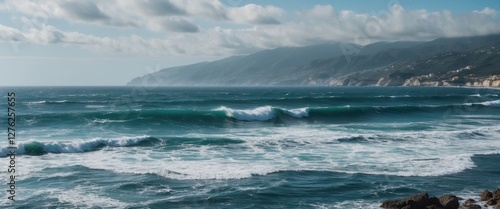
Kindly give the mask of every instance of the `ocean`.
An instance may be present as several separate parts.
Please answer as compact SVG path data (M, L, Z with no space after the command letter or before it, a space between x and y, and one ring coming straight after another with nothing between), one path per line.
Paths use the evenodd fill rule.
M432 196L450 193L466 198L475 196L485 189L494 190L500 185L500 89L423 87L133 87L0 87L2 116L0 126L5 130L1 141L0 164L4 197L0 202L0 208L364 208L378 208L384 200L398 198L426 191ZM8 173L10 162L8 143L8 92L15 92L16 138L15 173ZM11 175L15 175L15 201L9 199L9 184Z

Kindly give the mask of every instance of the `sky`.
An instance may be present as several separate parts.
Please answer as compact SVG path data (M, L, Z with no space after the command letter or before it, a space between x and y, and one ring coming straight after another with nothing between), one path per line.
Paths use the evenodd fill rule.
M0 0L0 86L122 86L135 77L170 67L220 59L228 56L249 54L266 49L344 42L364 45L380 41L392 41L411 40L424 41L438 38L483 35L500 33L500 0L363 0L287 0L188 0L82 0L78 1L64 0Z

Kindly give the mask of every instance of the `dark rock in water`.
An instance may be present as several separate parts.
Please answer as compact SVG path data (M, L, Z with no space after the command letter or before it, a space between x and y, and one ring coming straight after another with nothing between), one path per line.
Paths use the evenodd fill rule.
M477 202L473 199L469 199L471 198L467 199L464 203L464 205L468 205Z
M393 200L384 201L382 205L380 207L388 209L411 209L424 208L430 204L429 198L427 193L425 192L420 194L415 195L405 198Z
M493 194L487 190L485 190L481 193L480 200L482 201L486 201L492 198L493 196Z
M477 204L473 204L477 201L473 199L468 199L464 202L463 206L466 208L473 209L480 209L483 208L479 205Z
M399 199L383 201L385 202L379 207L387 209L456 209L460 208L475 209L487 208L500 209L500 189L497 189L492 192L485 190L480 194L480 201L486 204L482 207L477 200L473 199L466 199L461 207L460 206L459 200L465 200L461 198L450 194L444 195L438 198L434 197L430 197L426 192L408 197Z
M428 206L424 209L443 209L445 208L434 205L430 205L432 206Z
M500 200L500 189L496 189L496 190L492 192L493 199L494 198L498 200Z
M497 201L493 198L489 199L487 202L486 200L486 205L493 206L497 204Z
M458 209L459 205L458 198L453 195L444 195L439 198L433 197L429 198L428 194L426 192L419 194L415 195L405 198L393 200L384 201L380 207L388 209Z
M459 202L458 198L454 195L451 195L447 194L449 195L444 195L439 198L439 202L440 202L442 206L444 206L445 209L458 209L459 207Z
M436 197L432 197L430 198L429 198L431 205L440 206L442 206L439 199Z

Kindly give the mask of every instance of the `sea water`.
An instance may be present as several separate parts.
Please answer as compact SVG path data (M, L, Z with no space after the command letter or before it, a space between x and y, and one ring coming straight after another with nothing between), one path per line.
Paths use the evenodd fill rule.
M16 92L16 201L8 200L9 165L6 131L1 142L0 161L4 198L0 203L2 208L347 208L378 208L383 200L397 198L425 191L433 195L451 193L465 197L475 196L483 190L499 188L500 181L500 90L471 88L405 87L15 87L2 87L0 92L4 101L0 102L3 116L0 126L7 130L7 92Z

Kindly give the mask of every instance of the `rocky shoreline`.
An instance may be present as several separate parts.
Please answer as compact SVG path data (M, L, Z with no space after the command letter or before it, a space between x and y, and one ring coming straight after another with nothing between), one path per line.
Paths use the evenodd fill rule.
M500 75L480 76L469 75L465 76L443 75L428 74L424 75L410 77L406 77L403 75L395 75L380 77L379 79L371 78L364 78L357 74L355 74L350 76L333 79L329 81L328 85L333 86L434 86L457 87L475 87L496 88L500 88ZM460 69L451 72L459 71Z
M464 199L451 194L446 194L439 197L429 197L428 193L425 192L404 198L392 200L387 200L382 203L381 208L390 209L460 209L478 209L485 208L500 209L500 189L497 189L492 192L485 190L479 195L477 199L470 199L464 200Z

